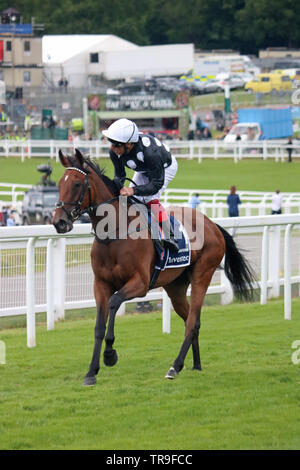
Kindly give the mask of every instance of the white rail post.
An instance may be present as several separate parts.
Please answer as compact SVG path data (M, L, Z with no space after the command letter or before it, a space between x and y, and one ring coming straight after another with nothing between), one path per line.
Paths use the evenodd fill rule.
M261 267L261 289L260 302L262 305L267 303L267 295L268 273L268 247L269 231L269 227L265 225L263 232L262 246Z
M31 140L28 140L27 143L27 148L28 158L31 158L32 154L31 156L31 149L32 151L31 146Z
M162 331L163 329L163 333L170 333L171 331L170 319L171 317L171 302L165 290L163 290L162 303L163 326Z
M291 262L291 234L292 224L288 224L285 231L284 248L284 319L291 320Z
M238 148L237 145L234 145L234 149L233 147L234 153L234 163L238 163L238 156L237 152Z
M126 312L126 304L124 301L119 308L116 314L116 316L121 316L125 314Z
M279 297L280 293L280 249L281 231L280 226L275 226L270 228L269 233L269 243L268 266L268 276L272 283L272 287L268 292L268 298Z
M55 157L54 142L52 138L50 141L50 157L51 159Z
M53 291L54 299L54 312L55 320L64 319L65 313L65 306L64 308L65 300L65 285L66 281L65 279L66 271L65 267L66 259L65 261L66 242L66 238L59 238L55 240L53 247L54 247L53 254L54 278L54 293Z
M218 148L218 143L215 139L214 144L214 159L218 159L218 152L219 146Z
M261 141L263 142L262 146L263 152L263 160L266 160L267 158L267 141L265 140Z
M26 249L26 293L27 315L27 347L31 348L36 346L36 339L35 316L35 244L36 238L29 238Z
M53 251L54 253L53 246L54 240L51 238L49 238L47 244L46 279L46 286L47 308L47 330L54 330L54 265L53 267L54 260Z
M198 162L199 164L202 163L202 147L199 143L198 145Z

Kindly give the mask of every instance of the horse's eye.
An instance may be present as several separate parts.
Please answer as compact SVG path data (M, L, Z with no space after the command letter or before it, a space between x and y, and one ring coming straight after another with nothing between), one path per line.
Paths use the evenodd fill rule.
M76 182L74 185L74 186L77 190L81 185L81 183L80 182Z

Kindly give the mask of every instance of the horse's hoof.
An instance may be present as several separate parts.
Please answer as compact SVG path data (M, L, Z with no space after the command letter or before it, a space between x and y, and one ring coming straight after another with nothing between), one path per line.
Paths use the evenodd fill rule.
M192 370L195 370L202 371L202 370L201 366L194 366Z
M84 378L83 385L84 386L94 386L96 383L96 377L94 376L87 376Z
M168 372L165 376L165 378L173 380L171 379L174 379L177 374L177 372L176 372L174 367L171 367Z
M115 349L110 351L104 351L103 360L104 360L104 364L109 367L113 367L118 361L118 355Z

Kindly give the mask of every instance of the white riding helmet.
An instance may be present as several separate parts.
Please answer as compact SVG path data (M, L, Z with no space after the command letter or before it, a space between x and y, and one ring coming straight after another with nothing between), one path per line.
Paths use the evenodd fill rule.
M135 123L125 118L117 119L113 124L111 124L107 130L102 131L102 134L110 140L117 142L124 143L134 143L138 142L139 136L139 132L137 127Z

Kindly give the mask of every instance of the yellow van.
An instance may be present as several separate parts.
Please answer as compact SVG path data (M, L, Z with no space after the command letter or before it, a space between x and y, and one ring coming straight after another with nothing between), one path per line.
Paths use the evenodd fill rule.
M273 91L287 91L292 89L292 82L289 76L287 75L276 73L262 73L250 81L245 84L245 90L249 92L260 93L270 93Z

